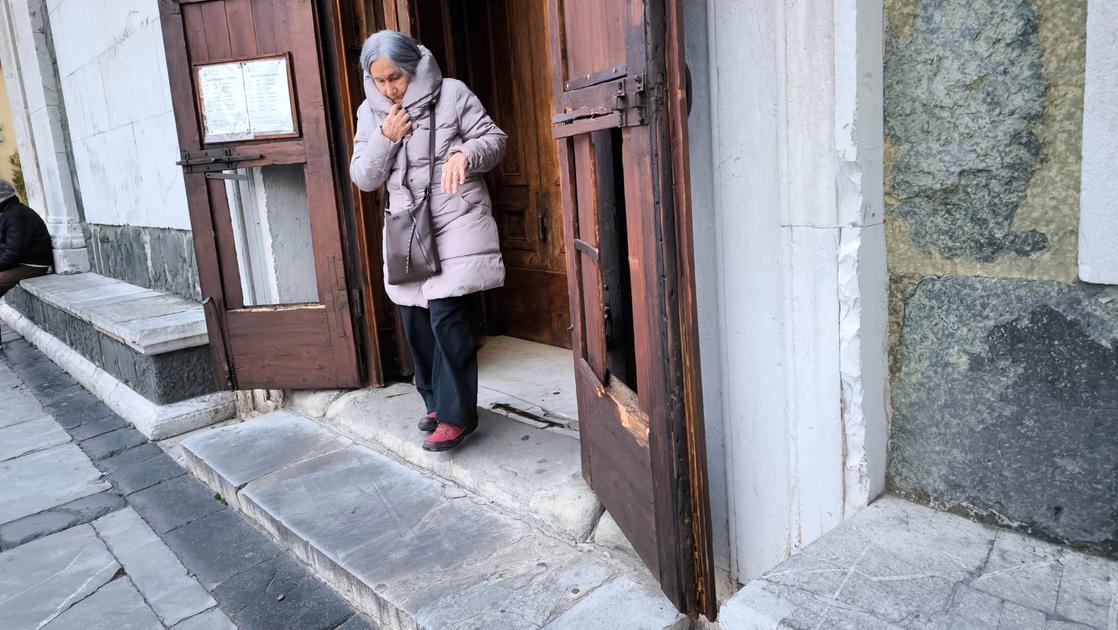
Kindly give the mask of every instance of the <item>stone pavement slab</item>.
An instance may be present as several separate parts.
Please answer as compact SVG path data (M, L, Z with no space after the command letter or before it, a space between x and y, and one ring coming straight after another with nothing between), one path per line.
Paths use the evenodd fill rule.
M222 602L230 617L241 630L273 630L277 628L290 628L302 630L332 630L354 615L349 605L326 585L311 575L295 561L285 556L281 556L239 573L224 582L213 591L214 597Z
M656 587L650 584L639 584L623 575L600 587L554 621L545 626L545 630L613 630L621 627L634 630L687 630L690 626L690 620L667 601Z
M0 554L0 629L33 629L56 616L112 580L120 566L90 525L81 525Z
M615 568L466 496L448 501L442 485L414 470L364 448L351 447L296 464L247 485L240 502L249 513L313 566L320 567L331 584L342 589L384 627L416 628L535 627L547 622L555 611L565 609L616 574Z
M603 512L602 505L582 477L581 453L578 440L559 433L540 429L486 410L479 410L479 429L464 446L449 453L433 455L421 448L423 435L416 429L416 422L423 410L422 402L413 386L400 384L386 388L355 391L340 398L329 407L321 421L325 425L382 451L466 488L575 542L586 542Z
M37 419L25 422L0 429L0 461L5 461L31 453L71 442L71 436L65 431L51 417L42 417Z
M164 627L145 603L143 598L127 577L121 577L104 586L88 597L80 601L43 627L43 630L162 630Z
M109 458L121 453L128 449L144 444L147 440L142 434L131 427L127 426L84 440L80 443L81 447L92 460L99 460Z
M23 388L21 384L14 384L0 388L0 394L3 398L3 402L0 408L0 427L6 427L43 417L48 415L37 399Z
M127 500L143 517L158 534L164 534L176 528L204 517L225 508L204 486L192 477L184 475L164 482L130 495Z
M229 510L222 510L166 533L165 541L176 553L186 566L204 586L211 589L248 567L255 566L276 557L281 551L276 545L246 521L242 515Z
M1011 531L986 526L961 517L886 496L729 598L719 617L723 630L809 628L916 630L950 629L1049 630L1054 628L1108 630L1118 627L1118 562L1087 555Z
M239 630L220 609L213 609L181 622L173 626L172 630Z
M66 444L0 463L0 486L3 490L5 500L0 503L0 525L30 515L109 489L110 485L101 479L101 472L95 468L83 452L75 444Z
M111 490L81 498L36 514L24 517L0 526L0 551L4 551L61 531L76 525L90 522L104 515L122 508L125 504L123 497Z
M351 442L332 432L324 430L316 423L296 414L281 411L264 415L249 421L198 434L183 441L182 447L188 467L234 506L238 500L238 491L251 481L295 463L349 446Z
M170 626L216 606L215 602L201 585L189 576L186 570L173 553L132 508L127 508L108 515L92 523L93 527L124 569L147 603L165 625Z

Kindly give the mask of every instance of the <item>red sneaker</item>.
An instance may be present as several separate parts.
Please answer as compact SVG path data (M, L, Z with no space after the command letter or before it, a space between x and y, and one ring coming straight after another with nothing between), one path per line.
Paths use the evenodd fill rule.
M432 412L428 414L418 422L418 427L420 431L427 433L434 432L438 425L437 416L436 412Z
M432 452L441 452L453 449L460 445L468 435L472 433L476 428L476 424L473 426L463 426L440 422L434 433L424 441L422 448L427 451Z

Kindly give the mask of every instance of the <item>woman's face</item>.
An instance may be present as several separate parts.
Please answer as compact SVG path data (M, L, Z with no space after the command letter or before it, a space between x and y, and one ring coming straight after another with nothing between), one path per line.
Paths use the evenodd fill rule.
M369 70L371 78L379 91L394 104L400 104L404 97L410 83L410 77L389 60L381 57L372 62Z

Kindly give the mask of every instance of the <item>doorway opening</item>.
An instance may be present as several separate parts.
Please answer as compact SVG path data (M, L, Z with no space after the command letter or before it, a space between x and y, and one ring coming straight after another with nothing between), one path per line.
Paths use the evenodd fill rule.
M549 48L547 4L512 0L414 0L393 3L380 0L366 0L349 8L349 28L343 27L350 88L354 109L363 97L356 59L365 36L387 25L411 32L437 59L445 77L461 79L476 94L495 121L509 136L505 157L487 179L507 273L505 287L485 293L479 300L479 328L486 337L479 358L481 364L479 405L520 419L577 429L577 405L572 355L571 288L566 257L559 157L552 134L553 74ZM605 185L613 193L582 204L598 210L583 217L578 233L599 252L605 290L594 297L607 333L599 343L607 349L610 373L636 390L636 368L622 178L617 176L615 185ZM380 213L366 210L363 231L371 291L380 292ZM592 149L600 167L593 176L611 178L622 170L619 131L603 131ZM401 376L409 375L406 345L398 323L393 331L375 331L380 339L395 338L391 351L402 358L398 365ZM380 322L396 322L395 308L382 297L368 302L375 308L380 301ZM597 279L587 277L583 285L599 285ZM366 208L377 208L375 200L366 200ZM580 274L599 272L588 267ZM397 7L406 3L406 13Z
M531 421L578 427L571 344L571 324L558 161L551 133L551 74L548 54L546 4L513 0L418 0L413 7L414 33L439 61L445 76L460 79L476 94L495 121L509 136L504 160L486 177L506 268L505 287L484 293L479 304L479 328L487 335L479 356L479 406Z

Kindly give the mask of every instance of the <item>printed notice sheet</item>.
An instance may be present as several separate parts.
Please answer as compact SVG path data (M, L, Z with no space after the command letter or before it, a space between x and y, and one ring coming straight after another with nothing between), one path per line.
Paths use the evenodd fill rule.
M236 141L296 133L291 91L286 56L200 66L196 69L201 97L205 143Z

